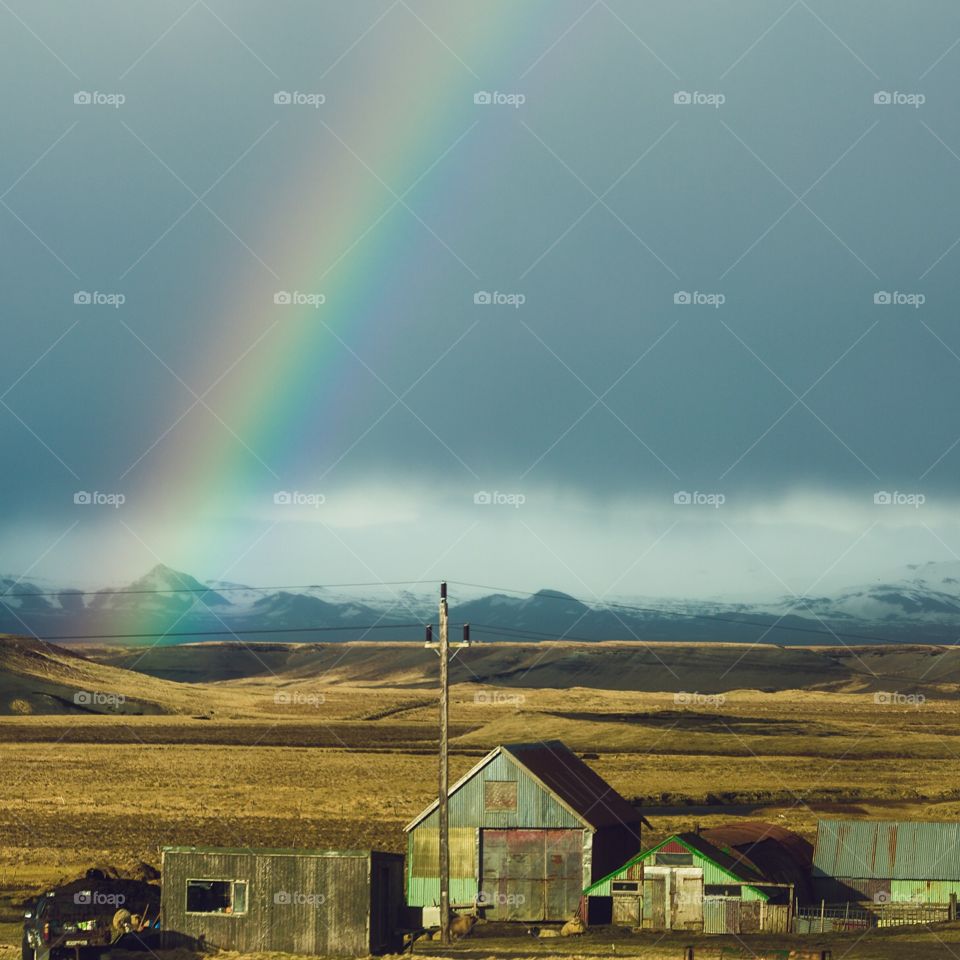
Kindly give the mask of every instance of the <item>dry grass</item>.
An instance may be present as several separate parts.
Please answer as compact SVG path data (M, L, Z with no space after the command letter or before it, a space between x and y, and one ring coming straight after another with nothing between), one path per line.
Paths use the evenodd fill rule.
M174 714L150 716L41 715L0 717L0 908L0 938L10 941L19 936L9 906L21 896L102 862L126 865L141 859L158 865L158 847L182 843L404 849L402 826L435 796L436 703L429 690L363 686L288 677L189 685L133 677L113 668L67 664L80 680L165 699ZM775 821L811 837L821 814L960 820L958 700L929 699L918 707L877 704L872 693L732 690L719 699L676 701L674 694L596 690L499 688L466 683L454 686L452 774L457 777L500 741L559 738L592 757L589 762L626 797L640 800L653 826L648 839L742 815ZM897 954L863 952L860 946L846 954L850 959ZM516 945L475 955L509 956ZM643 955L639 942L619 952ZM535 944L537 956L558 952Z

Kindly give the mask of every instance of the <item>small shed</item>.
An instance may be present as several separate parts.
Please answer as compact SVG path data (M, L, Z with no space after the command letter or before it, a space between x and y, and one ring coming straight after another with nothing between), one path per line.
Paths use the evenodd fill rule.
M482 912L487 918L501 920L548 921L566 919L578 912L583 888L612 869L626 855L640 849L641 814L559 740L527 744L498 745L449 789L450 897L451 907ZM430 907L439 903L438 800L434 802L404 828L408 835L407 903L412 907Z
M362 956L396 950L403 903L403 856L375 851L330 851L287 849L196 847L165 847L162 852L161 922L166 943L201 942L210 947L246 952L279 951L287 953Z
M792 904L791 886L769 881L754 865L731 849L718 847L694 832L673 835L629 860L614 871L585 889L591 923L609 918L616 924L656 931L677 930L708 933L784 932L789 929Z
M815 896L827 902L871 901L875 903L949 904L952 896L960 895L960 822L877 821L859 820L820 820L818 827L813 859L813 881Z

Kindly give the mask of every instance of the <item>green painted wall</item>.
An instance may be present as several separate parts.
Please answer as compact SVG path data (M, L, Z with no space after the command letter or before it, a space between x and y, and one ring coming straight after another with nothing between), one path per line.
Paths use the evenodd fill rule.
M892 902L949 903L951 893L956 894L960 900L960 881L938 880L891 880L890 885L890 897Z
M632 880L638 878L639 873L635 868L641 863L654 864L658 847L654 847L636 860L629 861L619 870L588 888L590 896L611 896L611 882L618 880ZM728 873L696 851L692 849L693 866L703 869L705 885L729 885L743 882ZM745 901L755 901L770 899L758 890L743 884L741 888L741 898Z
M475 850L476 831L482 828L569 828L583 830L586 872L592 835L581 822L523 770L502 753L495 757L449 798L448 808L450 832L462 831L463 845L452 843L450 896L453 903L473 902L478 894L478 869ZM438 811L434 810L408 833L407 880L407 903L411 906L430 906L439 901L439 882L432 838L426 835L438 831ZM484 807L484 785L485 781L515 781L517 785L517 810L487 812ZM464 833L469 830L475 842L469 843Z

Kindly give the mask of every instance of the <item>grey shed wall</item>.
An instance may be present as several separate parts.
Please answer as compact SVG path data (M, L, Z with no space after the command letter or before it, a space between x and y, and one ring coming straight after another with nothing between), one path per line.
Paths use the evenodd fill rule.
M177 935L225 949L244 951L278 951L302 954L360 956L392 949L403 899L403 857L375 852L333 852L319 851L195 848L168 848L163 850L161 924L172 944ZM187 880L222 880L247 881L248 904L246 914L193 914L186 911Z

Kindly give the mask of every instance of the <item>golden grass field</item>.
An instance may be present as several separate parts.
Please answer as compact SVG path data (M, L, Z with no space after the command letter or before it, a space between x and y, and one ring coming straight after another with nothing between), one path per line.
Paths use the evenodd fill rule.
M272 676L187 685L80 663L84 683L160 702L175 713L148 715L30 714L0 716L0 934L7 943L17 942L16 905L22 897L98 863L127 867L140 860L157 865L162 845L197 843L403 850L403 825L436 795L436 703L431 689ZM459 683L452 688L452 776L457 777L500 741L560 738L588 757L588 762L623 795L641 803L652 826L644 840L741 816L775 821L812 839L820 815L960 820L960 700L946 696L911 705L877 703L872 692L731 689L721 697L677 697L672 693L613 691L592 688L542 689ZM43 675L50 679L56 668L44 662Z

